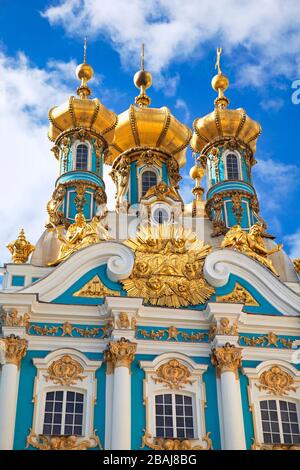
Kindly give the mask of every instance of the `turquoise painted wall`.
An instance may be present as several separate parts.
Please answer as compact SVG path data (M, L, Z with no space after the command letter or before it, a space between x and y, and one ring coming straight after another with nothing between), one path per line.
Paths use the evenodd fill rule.
M34 380L36 376L37 370L32 361L33 358L42 358L48 355L50 351L28 351L21 364L20 375L19 390L17 406L14 446L14 450L24 450L26 446L26 439L32 426L34 406L32 401L33 397L34 384ZM104 447L105 425L105 366L103 363L101 367L96 373L97 385L97 400L94 412L94 429L96 430L102 444ZM88 359L102 361L103 359L103 354L91 353L84 353Z
M80 289L96 275L98 275L101 280L106 287L113 290L120 292L121 297L127 294L123 289L121 284L113 282L109 279L106 273L108 265L104 264L89 271L80 278L68 289L62 294L58 297L52 301L52 303L71 304L92 305L96 305L104 303L104 298L87 298L73 297L73 294Z
M135 161L130 163L130 169L130 201L129 201L131 205L138 203L138 190L137 171L137 162Z
M137 355L132 364L132 375L131 392L132 396L131 401L131 417L133 425L132 424L131 439L131 447L134 451L140 449L142 444L142 438L146 425L146 409L143 403L143 381L145 377L144 371L139 367L139 361L145 360L152 361L156 357L152 355ZM215 369L210 363L210 358L191 357L195 362L201 364L208 364L208 369L203 376L204 383L205 381L207 405L205 409L205 416L207 432L211 432L211 438L213 442L213 449L221 449L220 438L220 432L218 412L217 401L216 376Z

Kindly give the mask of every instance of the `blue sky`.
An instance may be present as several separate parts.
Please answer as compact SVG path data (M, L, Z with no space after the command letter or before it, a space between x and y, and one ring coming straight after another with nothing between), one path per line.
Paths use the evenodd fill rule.
M300 177L298 139L300 128L300 106L292 103L292 82L300 78L300 2L296 0L238 0L221 0L217 2L192 0L130 0L80 0L42 1L0 0L0 134L2 145L1 158L0 264L10 259L5 244L15 238L23 225L31 242L35 242L42 233L46 216L45 205L53 190L58 171L47 136L47 109L63 102L76 89L75 66L82 61L83 37L88 34L88 61L95 69L95 78L91 84L94 96L98 96L106 106L118 113L128 108L138 93L131 80L139 65L140 44L145 41L146 53L146 66L154 75L153 86L149 91L153 106L168 106L176 117L191 126L194 119L212 111L215 94L210 84L214 69L216 47L223 45L222 68L232 82L227 93L232 108L243 107L250 116L261 123L264 132L258 141L257 164L254 168L254 179L261 206L261 214L267 221L269 231L285 244L285 248L292 257L300 256ZM191 199L191 182L187 174L193 162L189 151L187 164L183 171L182 193L188 203ZM112 183L107 183L110 196L115 192Z

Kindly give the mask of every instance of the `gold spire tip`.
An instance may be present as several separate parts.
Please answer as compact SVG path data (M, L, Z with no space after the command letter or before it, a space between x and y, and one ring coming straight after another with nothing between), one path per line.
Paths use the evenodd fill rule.
M217 49L217 56L215 65L215 69L217 69L218 73L213 78L211 84L212 84L212 88L218 93L218 96L215 101L215 106L221 108L225 108L228 106L229 102L228 98L224 96L224 92L225 92L229 85L229 80L226 75L222 73L221 66L221 60L222 48L220 47L218 48Z
M79 80L81 80L81 84L79 88L77 89L77 93L80 97L81 98L87 98L91 93L91 89L87 86L87 82L93 77L94 72L92 67L86 62L87 43L87 39L86 35L84 39L83 56L83 63L79 65L76 69L76 74Z
M146 107L150 105L151 100L146 93L146 90L151 87L152 83L152 76L150 72L146 71L144 67L145 57L145 49L144 44L142 44L141 51L141 68L134 76L133 80L136 87L140 89L140 93L138 97L136 97L135 101L137 105L141 107Z

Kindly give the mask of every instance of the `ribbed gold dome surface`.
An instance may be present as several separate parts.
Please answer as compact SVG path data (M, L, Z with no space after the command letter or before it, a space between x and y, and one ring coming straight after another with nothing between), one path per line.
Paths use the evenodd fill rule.
M106 160L108 164L112 164L116 157L121 153L131 148L138 147L146 147L159 148L173 155L181 168L185 164L186 160L185 156L187 147L191 138L191 130L175 118L167 107L157 108L139 107L131 105L129 109L118 116L118 123L115 129L114 139L109 148L109 153Z
M230 137L238 139L250 147L253 153L255 153L257 139L261 133L261 127L258 122L251 119L242 108L236 109L235 110L224 108L216 108L213 112L201 118L195 119L193 126L194 130L191 142L191 147L195 152L200 153L206 145L224 137Z
M82 127L93 131L105 137L105 139L109 144L113 138L113 130L117 123L117 116L114 112L110 111L96 98L91 100L87 98L83 99L71 96L68 101L59 106L56 106L49 110L49 114L50 126L48 136L54 142L62 132L70 130L74 128Z

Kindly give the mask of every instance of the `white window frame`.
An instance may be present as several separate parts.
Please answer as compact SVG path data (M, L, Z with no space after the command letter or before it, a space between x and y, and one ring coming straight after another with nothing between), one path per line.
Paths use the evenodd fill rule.
M300 443L298 444L292 444L284 443L283 440L283 435L282 420L281 416L280 403L278 402L283 401L293 403L296 405L296 409L299 428L300 426L300 405L299 400L292 399L286 396L285 397L269 396L268 397L262 398L260 399L259 404L259 410L260 408L260 403L263 401L271 401L271 400L276 402L276 409L278 418L279 432L281 441L280 444L287 445L300 445ZM264 433L262 427L262 423L261 414L260 416L260 423L261 429L262 441L263 443L263 435ZM276 444L278 443L273 443Z
M32 432L38 434L43 434L43 430L45 410L46 396L47 392L56 391L72 391L84 394L84 405L83 410L84 412L81 437L85 437L89 438L94 433L94 407L96 403L97 395L97 383L94 372L102 366L102 361L96 361L88 360L85 355L76 350L68 348L64 348L51 352L44 358L34 358L33 362L37 369L37 374L35 378L33 398L34 408L32 428ZM84 370L82 374L83 380L78 380L74 385L64 386L55 383L49 378L47 370L51 363L58 360L64 355L68 355L81 364Z
M283 360L278 359L274 360L270 360L262 362L255 368L244 368L243 371L248 378L249 382L248 389L249 403L253 418L254 434L255 442L261 445L264 444L260 406L260 402L264 400L278 400L294 402L297 406L298 419L300 419L299 412L300 414L300 372L289 363ZM259 390L258 385L260 384L259 380L262 373L270 369L273 366L278 366L287 373L293 376L296 384L296 391L290 390L288 394L282 395L272 395L268 393L263 389Z
M50 392L62 391L63 393L63 397L62 416L62 420L60 426L62 431L64 430L66 423L65 424L66 410L66 402L67 392L81 393L83 396L83 414L82 429L82 433L80 436L84 435L86 416L86 395L84 390L71 388L67 387L63 387L59 388L58 384L56 387L51 390L50 388L45 391L44 402L43 428L44 426L44 421L45 413L47 413L45 409L47 393ZM66 433L62 432L59 434L63 435Z
M149 167L145 165L144 167L138 169L138 193L139 199L140 201L142 197L146 197L144 196L142 196L142 177L145 172L150 171L154 172L156 175L156 179L157 183L155 184L159 184L161 181L161 175L158 169L154 166Z
M72 146L72 167L73 171L92 171L92 149L91 145L89 141L84 141L76 140ZM82 144L83 144L87 146L88 150L88 161L87 168L86 170L82 169L76 169L77 151L77 147Z
M236 181L234 180L228 180L227 163L227 156L230 154L234 154L236 157L237 155L238 169L239 175L238 179L239 181L243 181L242 165L241 160L241 154L236 150L225 150L225 151L222 156L224 166L225 180L232 181Z
M143 385L143 392L144 402L146 406L146 431L150 434L152 438L156 438L156 419L155 396L162 394L179 394L192 396L193 412L194 438L186 438L193 442L193 446L199 445L205 448L206 444L203 438L207 434L205 418L206 395L205 386L202 375L207 369L209 365L203 364L198 364L184 354L170 352L158 356L152 361L141 361L140 364L145 373L145 377ZM155 383L156 372L160 366L172 359L176 359L182 364L187 367L191 374L190 378L192 383L184 384L183 388L171 389L159 382Z

